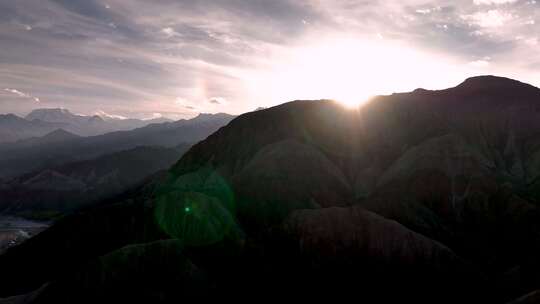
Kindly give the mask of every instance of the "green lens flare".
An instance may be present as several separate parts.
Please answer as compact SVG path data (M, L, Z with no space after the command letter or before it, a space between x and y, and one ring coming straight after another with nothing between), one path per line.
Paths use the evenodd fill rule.
M234 195L226 180L212 170L205 168L197 171L179 176L173 176L161 185L155 196L155 202L154 217L156 222L162 230L170 236L183 241L186 246L199 246L212 244L220 241L227 237L235 238L241 235L241 231L236 221Z

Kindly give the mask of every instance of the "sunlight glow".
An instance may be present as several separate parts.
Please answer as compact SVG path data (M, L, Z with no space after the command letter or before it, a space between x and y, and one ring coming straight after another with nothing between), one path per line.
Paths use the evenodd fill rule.
M284 50L275 54L267 59L267 68L258 70L244 77L253 100L270 99L274 105L288 100L305 99L331 99L336 100L351 108L355 108L364 103L372 96L404 91L410 91L422 86L431 89L448 87L448 83L459 83L463 77L463 70L456 68L457 65L447 58L409 48L405 44L380 40L364 40L345 38L336 38L332 39L319 39L314 43L308 43L293 50Z

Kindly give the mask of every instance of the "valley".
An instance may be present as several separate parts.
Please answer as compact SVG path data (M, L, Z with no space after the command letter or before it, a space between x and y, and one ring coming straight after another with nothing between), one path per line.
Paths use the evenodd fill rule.
M51 224L48 222L43 222L31 221L26 219L9 216L4 216L0 215L0 254L4 251L9 248L17 245L34 236L47 228Z

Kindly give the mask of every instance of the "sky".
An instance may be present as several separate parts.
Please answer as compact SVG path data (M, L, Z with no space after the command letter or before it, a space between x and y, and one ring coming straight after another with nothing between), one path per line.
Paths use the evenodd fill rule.
M224 112L237 114L298 99L336 99L348 104L358 104L373 95L407 91L417 88L440 89L455 86L470 76L492 74L509 77L540 86L540 0L378 1L350 0L48 0L0 0L0 113L24 114L36 108L68 108L74 113L112 115L119 117L151 118L164 116L176 119L194 116L201 112L209 113Z

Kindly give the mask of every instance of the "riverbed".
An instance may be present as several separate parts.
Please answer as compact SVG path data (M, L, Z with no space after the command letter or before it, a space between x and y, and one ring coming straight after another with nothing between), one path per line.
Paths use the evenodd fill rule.
M0 216L0 253L7 249L23 242L39 233L47 228L51 223L45 222L39 222L11 216Z

